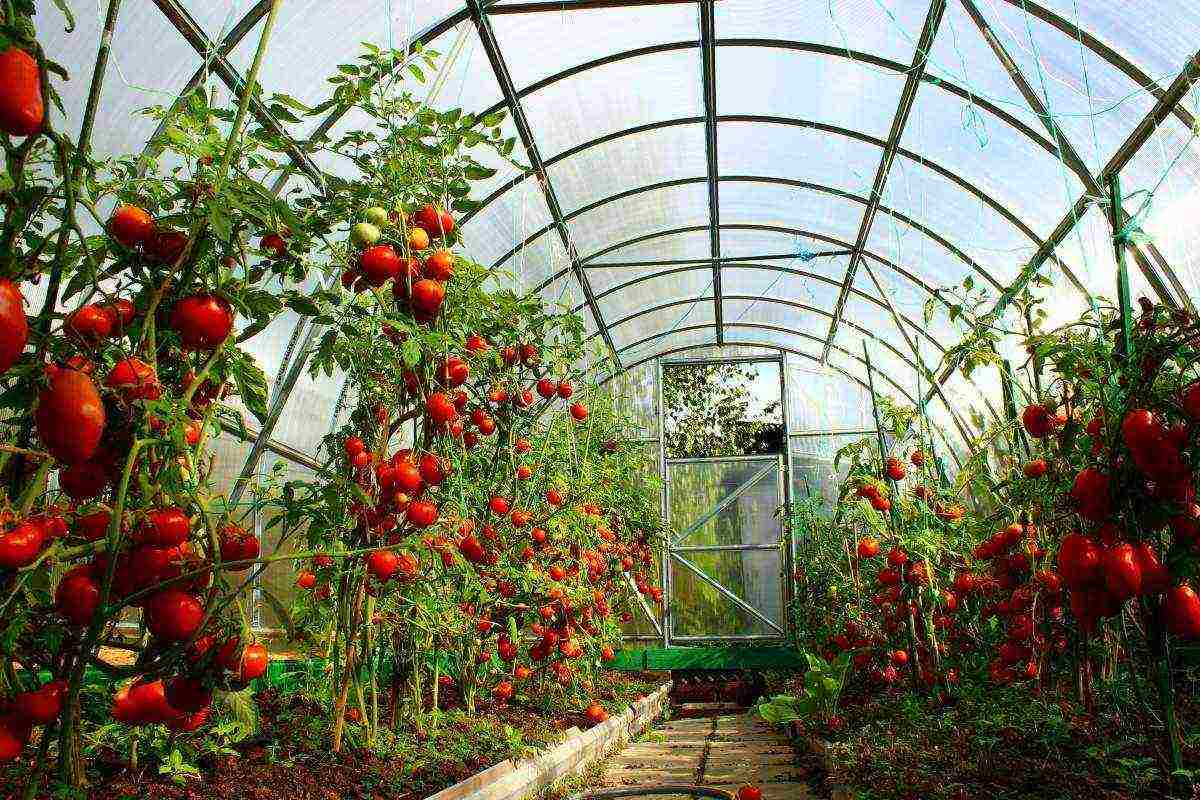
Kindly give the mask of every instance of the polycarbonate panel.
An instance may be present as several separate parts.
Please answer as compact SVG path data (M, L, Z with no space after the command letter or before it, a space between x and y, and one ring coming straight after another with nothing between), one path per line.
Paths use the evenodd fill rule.
M564 213L568 214L588 204L619 193L633 186L647 185L675 179L705 176L707 172L704 125L698 123L664 127L622 137L584 150L549 167L547 171L554 186Z
M331 24L332 8L323 2L285 2L279 13L259 78L266 94L283 92L313 106L331 97L333 87L326 80L337 71L338 65L351 63L363 51L362 42L369 42L381 48L405 49L412 37L463 7L461 0L428 0L381 4L367 0L338 0L336 11L336 24ZM465 22L428 45L446 58L454 51L453 43L460 33L463 37L463 45L454 60L444 58L442 69L454 83L448 88L469 93L479 109L499 99L499 94L477 35L470 23ZM250 67L259 38L252 32L230 56L230 61L243 73ZM418 97L425 97L426 93L410 74L404 84ZM435 74L427 72L427 86L435 84ZM475 72L475 81L464 80L463 76Z
M676 350L680 350L680 358L692 349L715 343L715 327L706 328L667 332L663 335L639 345L622 351L621 357L624 364L633 364L646 358ZM707 305L712 306L711 300Z
M689 4L670 4L659 6L649 6L492 15L490 20L515 85L519 89L569 68L615 53L638 49L667 42L696 41L699 37L696 6Z
M856 296L860 301L864 295L880 302L873 305L890 318L887 308L888 302L912 329L918 329L948 347L958 342L966 332L949 321L947 306L935 301L932 318L925 320L925 306L932 296L923 289L888 267L873 259L863 258L856 276L854 288L862 294ZM936 363L940 356L939 352L937 357L926 364ZM871 278L877 279L882 292Z
M653 336L669 341L676 330L701 325L712 325L715 319L715 309L711 296L642 315L620 325L610 325L610 332L618 350L645 338Z
M789 428L793 433L804 431L855 430L873 426L869 395L862 387L839 374L808 359L789 354L786 358Z
M1041 236L1048 235L1069 205L1074 203L1082 190L1082 183L1050 152L988 112L934 85L925 83L918 92L901 143L907 149L933 160L973 184L1021 217Z
M1126 212L1141 219L1144 232L1150 236L1192 298L1200 300L1200 233L1195 224L1200 206L1200 151L1191 132L1174 118L1169 118L1156 132L1122 172L1122 191L1126 199L1124 205Z
M813 189L750 181L722 181L720 186L721 218L722 225L739 223L777 226L817 232L850 242L855 241L864 209L864 204Z
M672 559L672 595L671 602L673 636L710 636L781 635L773 629L753 617L677 561ZM748 551L739 553L727 552L685 553L684 557L782 627L781 557L779 551Z
M648 123L702 114L700 55L698 47L650 54L611 63L563 80L525 96L522 103L541 153L547 159L574 146L602 135ZM648 91L638 92L635 87L646 87Z
M291 562L286 559L269 563L257 579L257 587L271 594L285 607L289 607L300 590L295 585L296 575ZM279 552L281 547L297 549L297 538L303 534L294 532L288 542L280 542L285 532L282 525L270 526L277 515L268 507L260 514L256 524L256 532L263 540L263 552ZM307 468L286 460L267 452L258 464L258 475L276 474L281 482L297 480L312 481L316 479L315 473ZM260 626L270 629L284 628L284 623L276 616L270 603L261 603L257 610L260 616L256 621Z
M728 296L738 294L782 299L828 310L832 310L840 289L840 283L844 276L846 257L815 259L806 263L799 259L764 262L763 266L746 266L738 264L723 264L721 269L723 294ZM778 268L796 269L822 276L824 280L800 276L785 272Z
M707 185L704 181L643 192L596 207L573 218L567 224L581 257L594 253L610 245L650 233L677 227L707 225L709 221Z
M712 295L713 273L706 265L698 268L669 274L661 277L647 278L622 290L616 291L598 299L599 306L607 318L615 320L644 308L684 298ZM593 288L598 295L637 276L647 274L650 270L646 268L587 268L586 273Z
M501 264L499 260L528 237L537 233L551 224L552 220L540 184L532 175L505 192L462 226L462 233L469 255L481 264L509 267L515 261L520 259L520 251Z
M817 254L838 251L848 251L854 242L842 244L832 243L809 236L777 230L757 228L722 228L720 235L722 257L743 259L748 262L757 261L775 262L777 257L783 255L795 255L795 261L785 259L781 263L800 268Z
M597 330L591 311L584 307L585 297L579 284L572 272L567 273L556 279L541 290L540 295L547 307L560 313L571 313L574 309L579 308L578 314L584 322L585 328L589 334Z
M717 48L717 109L720 114L768 114L809 119L854 129L886 139L905 79L898 73L873 67L847 58L780 48L721 46ZM906 69L910 59L904 59Z
M837 435L791 437L792 477L792 497L797 500L812 496L821 497L823 509L831 510L838 498L842 481L848 473L848 463L844 462L835 469L833 463L840 449L875 434L843 434ZM797 560L801 563L806 563L805 531L796 531ZM844 385L847 379L841 378Z
M722 175L752 175L788 178L833 186L864 196L869 193L882 153L880 146L847 136L795 125L757 122L721 122L718 127L719 168Z
M315 380L305 369L288 397L274 434L275 439L303 452L316 455L322 439L329 433L346 378L338 371L331 377L321 373Z
M1196 50L1196 44L1200 39L1200 20L1194 5L1180 0L1138 0L1136 11L1129 5L1091 0L1039 0L1041 5L1057 13L1071 25L1082 27L1110 43L1117 45L1118 49L1144 68L1159 83L1166 86Z
M693 226L688 230L653 236L640 241L616 247L598 257L587 254L581 254L585 263L597 265L612 263L686 260L708 260L711 254L710 240L707 223Z
M885 190L884 205L931 229L987 268L1001 283L1007 284L1017 275L1020 263L1028 260L1036 250L1037 243L979 198L938 173L907 159L898 159L894 165ZM889 215L882 215L876 219L876 225L888 225L894 218Z
M153 4L143 3L123 8L114 30L107 73L92 135L92 150L98 157L139 153L157 125L154 120L136 113L139 109L156 105L171 106L184 84L200 65L200 58ZM46 107L53 124L73 141L79 134L104 19L104 10L99 3L71 4L77 24L73 33L65 33L65 17L51 3L42 3L35 18L38 39L48 59L63 65L72 78L68 81L51 78L67 112L65 120L49 100Z
M881 212L877 217L868 237L866 247L879 256L899 265L932 288L959 283L969 274L980 287L991 282L970 263L940 242L891 215ZM972 260L1002 286L1006 285L1005 276L1014 276L1022 254L1014 254L1006 261L991 253L982 252L963 243L948 240L951 245L964 244L958 250L970 249L963 255Z
M610 388L619 407L629 415L635 426L630 435L637 438L657 438L659 434L658 427L658 397L656 364L651 361L621 373L610 382ZM657 475L658 444L654 441L652 449L652 459L655 466L654 471Z
M1032 87L1037 91L1061 131L1094 173L1098 171L1137 123L1154 106L1155 99L1116 68L1087 49L1074 35L1062 33L1020 9L1003 3L978 2L978 7L991 29ZM950 3L934 51L931 73L968 87L979 96L993 99L1041 131L1039 122L960 3Z
M685 547L766 545L778 543L781 531L778 521L770 522L780 502L780 465L777 455L750 458L724 460L718 459L684 463L667 461L667 474L670 496L669 521L676 533L676 545ZM731 505L690 532L712 508L752 480Z
M779 351L773 348L750 346L730 345L726 344L697 348L681 354L670 356L669 361L682 361L744 359L769 359L778 357Z
M824 314L780 303L770 302L766 297L751 300L737 299L729 299L726 295L722 300L723 323L728 326L745 324L768 325L782 328L788 331L816 336L821 336L828 330L828 317Z
M497 267L497 272L505 275L509 281L527 291L532 290L548 279L569 268L570 262L558 231L552 227L527 245L519 249L508 259Z
M850 49L877 54L904 63L910 62L928 10L927 3L896 0L722 0L715 4L716 31L719 38L771 38L815 42L843 49Z
M737 323L725 323L724 338L731 343L741 343L758 344L802 351L813 350L819 352L822 337L788 330L778 330L761 327L764 323L746 321Z

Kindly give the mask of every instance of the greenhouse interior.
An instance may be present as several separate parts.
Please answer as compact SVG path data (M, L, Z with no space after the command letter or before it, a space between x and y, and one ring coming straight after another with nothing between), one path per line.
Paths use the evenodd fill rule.
M1175 0L0 0L0 783L0 798L96 800L616 800L968 800L1200 799L1200 9Z

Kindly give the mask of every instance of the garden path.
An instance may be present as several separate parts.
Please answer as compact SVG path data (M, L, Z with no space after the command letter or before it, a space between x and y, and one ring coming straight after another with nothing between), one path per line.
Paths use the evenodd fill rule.
M736 792L741 785L752 784L762 789L764 800L805 800L814 797L799 776L794 749L784 735L765 725L750 712L736 715L672 720L658 724L638 741L632 742L606 762L600 786L608 787L649 786L673 783L697 784Z

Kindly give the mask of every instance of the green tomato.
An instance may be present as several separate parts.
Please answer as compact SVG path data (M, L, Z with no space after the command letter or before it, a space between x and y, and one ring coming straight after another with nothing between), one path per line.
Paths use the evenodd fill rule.
M371 207L365 213L365 219L370 223L381 228L386 227L389 223L389 215L387 210L381 207Z
M355 225L351 231L351 239L354 244L360 248L366 248L376 243L382 236L380 228L369 222L363 222Z

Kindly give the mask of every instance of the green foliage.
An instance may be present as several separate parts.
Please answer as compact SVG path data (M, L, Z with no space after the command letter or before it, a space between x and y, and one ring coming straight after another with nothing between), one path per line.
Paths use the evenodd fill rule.
M748 419L752 399L750 385L762 379L757 365L725 362L664 366L662 380L666 450L671 458L701 458L778 452L781 447L782 423L774 421L781 413L779 401L774 401L765 408L757 419Z

